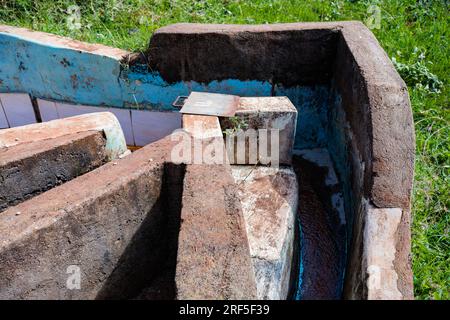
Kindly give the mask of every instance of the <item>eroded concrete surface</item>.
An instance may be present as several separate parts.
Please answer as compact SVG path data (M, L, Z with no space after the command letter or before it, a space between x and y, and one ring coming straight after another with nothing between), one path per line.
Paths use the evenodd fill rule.
M296 175L290 167L281 168L256 166L232 166L233 176L238 186L238 192L242 207L256 282L258 299L271 299L280 300L288 298L291 284L292 270L296 271L296 260L297 254L294 254L296 225L296 217L298 202L298 187Z
M108 158L105 148L106 140L100 131L87 131L54 138L21 144L0 149L0 210L23 201L92 170L106 163Z

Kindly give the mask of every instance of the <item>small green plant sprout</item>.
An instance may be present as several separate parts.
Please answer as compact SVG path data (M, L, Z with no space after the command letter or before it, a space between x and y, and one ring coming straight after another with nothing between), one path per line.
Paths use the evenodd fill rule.
M229 123L231 124L231 128L228 128L223 131L224 134L228 136L230 136L235 135L238 131L242 130L246 130L248 128L248 124L244 119L237 116L233 116L233 117L228 118Z

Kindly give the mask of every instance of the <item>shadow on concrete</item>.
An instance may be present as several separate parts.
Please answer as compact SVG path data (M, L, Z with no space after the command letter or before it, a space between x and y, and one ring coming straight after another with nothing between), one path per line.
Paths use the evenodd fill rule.
M176 299L175 277L179 230L180 226L181 204L185 166L165 163L161 195L136 232L120 258L116 266L97 295L95 299L111 299L115 300L122 299Z

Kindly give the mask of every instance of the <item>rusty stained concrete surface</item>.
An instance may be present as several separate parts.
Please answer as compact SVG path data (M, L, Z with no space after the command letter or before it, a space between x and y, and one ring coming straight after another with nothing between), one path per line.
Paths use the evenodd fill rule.
M404 298L398 287L398 275L395 269L394 262L396 258L396 242L397 244L396 234L402 218L402 209L398 208L385 208L381 209L368 205L367 218L364 228L364 247L363 266L368 276L367 282L368 296L368 300L400 300Z
M188 165L185 173L182 202L181 221L178 242L178 253L175 279L178 299L257 299L256 286L241 205L234 180L231 174L230 166L224 165Z
M39 43L46 43L51 45L56 48L63 48L75 50L113 58L117 59L121 59L129 55L128 51L99 44L94 44L78 41L70 38L47 33L43 32L35 31L29 29L4 25L0 25L0 33L9 34L13 36L22 38L31 41Z

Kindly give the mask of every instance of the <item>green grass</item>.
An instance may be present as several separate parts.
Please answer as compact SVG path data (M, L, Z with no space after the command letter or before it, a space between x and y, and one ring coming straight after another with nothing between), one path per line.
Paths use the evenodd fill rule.
M416 299L449 299L450 278L449 201L450 140L449 79L449 1L442 0L354 1L252 0L197 0L86 0L82 1L56 0L0 0L0 23L15 25L71 37L84 41L101 43L130 50L141 50L147 47L151 33L158 27L177 22L230 23L245 23L250 24L313 21L354 20L368 21L370 5L379 5L381 21L380 28L372 30L389 56L395 58L397 68L408 84L414 115L416 129L417 149L413 210L413 265ZM67 7L77 3L81 9L81 29L72 31L67 25Z

